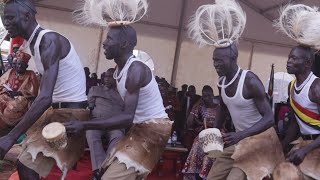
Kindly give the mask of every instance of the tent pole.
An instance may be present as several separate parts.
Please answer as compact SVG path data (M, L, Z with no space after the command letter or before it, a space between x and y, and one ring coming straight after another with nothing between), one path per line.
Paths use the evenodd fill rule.
M97 56L96 56L97 58L95 64L96 62L95 67L95 71L97 74L99 64L101 49L102 45L101 47L103 40L103 32L104 32L103 28L98 28L100 29L99 38L98 45Z
M179 23L178 33L176 42L176 46L174 55L174 59L172 71L171 78L171 85L174 86L176 85L176 80L178 67L178 63L180 55L181 47L183 39L182 34L183 36L184 27L183 29L184 23L184 19L186 12L187 0L181 0L182 4L181 9Z
M248 69L251 70L252 66L253 57L254 49L254 43L251 43L251 48L250 57L248 65Z

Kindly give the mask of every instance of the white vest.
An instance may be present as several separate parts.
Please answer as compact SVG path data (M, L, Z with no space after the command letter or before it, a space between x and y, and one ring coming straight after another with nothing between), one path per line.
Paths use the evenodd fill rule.
M228 97L225 92L225 88L221 88L221 94L223 101L226 105L229 111L234 125L237 132L245 130L251 127L255 124L262 119L262 117L257 108L253 100L254 99L245 99L243 96L243 87L245 80L246 75L248 71L247 70L243 70L239 81L235 95L232 97ZM222 84L226 83L223 80Z
M79 57L70 41L69 43L71 47L70 51L67 56L59 61L59 67L57 79L54 88L52 99L53 103L62 102L79 102L87 100L86 93L85 95L86 89L86 80L84 70ZM34 57L33 57L35 61L36 67L40 74L44 75L44 68L41 59L39 46L43 36L47 33L54 31L48 30L42 30L39 34L36 41L34 48Z
M148 120L158 118L168 118L168 116L166 112L164 107L162 98L159 89L157 82L156 82L154 77L152 74L152 78L149 84L142 88L141 87L139 95L138 104L135 113L133 123L142 123ZM123 100L124 100L127 90L125 87L126 79L127 81L127 73L129 68L134 61L141 61L133 56L132 55L126 64L123 68L120 74L124 73L123 74L119 82L117 79L117 88L119 93Z
M292 98L301 106L309 111L319 114L318 108L316 103L312 102L309 98L309 94L310 88L312 84L317 77L314 75L313 74L311 78L308 82L303 88L299 94L297 94L293 89L293 93ZM299 117L295 114L296 119L298 123L300 130L300 132L304 135L320 134L320 131L311 127L303 122Z

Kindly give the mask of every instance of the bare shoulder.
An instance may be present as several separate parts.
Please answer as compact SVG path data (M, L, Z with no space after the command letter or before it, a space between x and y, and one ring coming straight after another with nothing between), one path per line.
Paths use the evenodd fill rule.
M68 39L58 33L54 32L47 32L43 37L40 44L40 51L43 52L47 50L48 48L52 51L57 54L62 58L66 56L69 52L71 47L71 45Z
M145 67L144 69L145 64L143 62L137 61L133 61L135 62L132 62L128 70L128 73L131 77L132 75L137 77L145 74Z
M130 88L132 90L146 86L151 80L152 76L151 70L142 62L138 61L133 61L128 70L128 73L126 83L126 87L130 92Z
M245 84L246 88L248 91L248 95L252 98L259 96L264 97L265 95L265 89L262 82L261 81L258 76L254 73L250 71L248 71L245 80Z
M147 79L151 80L152 74L151 70L150 69L147 65L140 61L134 61L129 68L129 72L134 73L135 73L136 76L137 74L143 77L141 77L142 79L140 80L146 81L143 79Z
M310 88L309 95L311 101L315 103L320 104L320 78L316 78L312 84Z
M248 71L246 75L245 82L245 84L253 87L258 86L262 86L263 88L263 84L258 76L254 73L250 71Z
M134 68L139 68L143 69L144 67L145 66L146 66L143 62L139 61L134 61L133 63L132 61L130 68L129 69L133 67Z
M49 32L45 34L44 34L42 39L41 40L40 46L47 46L52 43L60 43L60 39L61 37L59 36L62 36L54 32Z

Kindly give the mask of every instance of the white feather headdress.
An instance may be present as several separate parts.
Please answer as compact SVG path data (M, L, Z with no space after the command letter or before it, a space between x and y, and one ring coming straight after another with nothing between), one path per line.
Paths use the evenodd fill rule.
M194 15L192 16L188 26L188 31L189 37L195 41L199 46L208 45L212 45L218 48L228 47L229 46L239 39L244 30L246 23L246 15L239 4L234 0L216 0L216 3L214 4L200 6Z
M147 12L148 6L147 0L82 0L80 9L76 10L74 13L74 20L78 23L84 25L112 26L128 25L136 22L142 19Z
M289 4L280 10L280 18L275 22L274 26L284 33L289 37L296 41L300 44L312 47L316 49L320 50L320 35L319 31L320 27L320 13L316 7L312 8L308 6L301 4L293 5Z

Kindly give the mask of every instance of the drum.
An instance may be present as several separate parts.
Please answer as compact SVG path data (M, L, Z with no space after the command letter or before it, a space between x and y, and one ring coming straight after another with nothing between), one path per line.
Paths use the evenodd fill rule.
M42 136L43 136L50 147L56 150L60 150L64 149L67 145L67 140L66 129L64 125L58 122L54 122L45 126L42 131Z
M211 128L203 130L199 134L199 140L202 145L203 149L204 152L208 154L209 157L216 158L220 156L222 154L224 146L223 142L222 135L219 129L215 128Z

